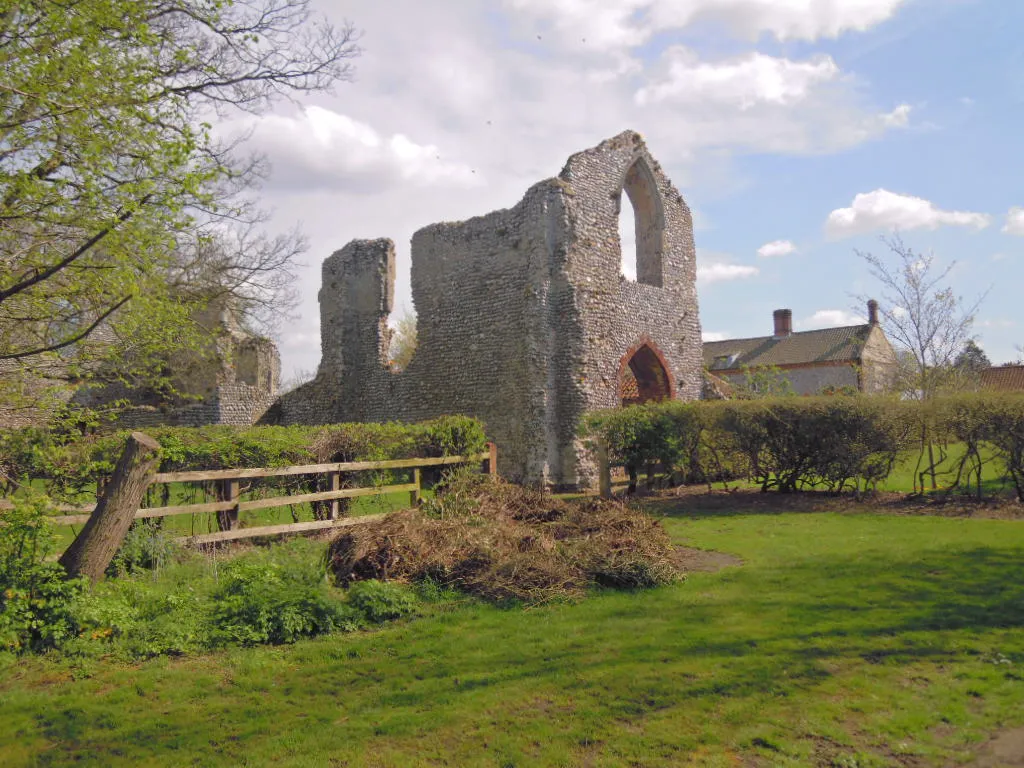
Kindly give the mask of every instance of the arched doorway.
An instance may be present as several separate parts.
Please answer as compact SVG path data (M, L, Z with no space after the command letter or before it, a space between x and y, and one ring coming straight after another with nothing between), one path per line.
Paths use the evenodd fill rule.
M625 353L620 363L619 380L619 399L622 405L629 405L674 398L675 394L675 383L662 353L650 340L644 339Z

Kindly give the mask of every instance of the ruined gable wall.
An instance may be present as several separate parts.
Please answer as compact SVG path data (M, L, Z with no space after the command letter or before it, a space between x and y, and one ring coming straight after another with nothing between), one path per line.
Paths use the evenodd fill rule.
M589 484L594 469L591 458L575 436L576 425L586 410L618 406L619 371L627 350L648 339L663 354L675 382L675 396L682 399L699 399L702 385L702 348L696 289L696 265L691 216L685 202L649 154L639 134L628 131L594 148L572 156L560 175L573 191L567 198L572 229L567 251L565 270L570 279L574 313L578 316L579 336L564 362L569 406L561 416L559 434L567 483ZM659 230L654 269L639 258L637 283L620 274L621 246L618 233L619 205L628 206L622 184L638 160L647 179L634 193L634 205L638 208L637 239L641 249L645 238L653 238L652 225Z
M402 373L386 370L387 316L392 304L394 255L390 241L355 241L325 261L321 302L323 359L316 380L281 399L275 410L283 423L318 423L353 420L415 420L460 412L482 419L499 448L501 473L515 480L569 486L589 484L594 468L577 434L581 417L588 409L618 405L618 379L624 354L642 338L657 347L676 383L676 397L698 398L702 387L700 334L695 285L695 263L689 210L635 133L627 132L571 159L559 177L536 184L516 207L462 222L431 225L414 234L412 246L412 290L418 318L418 351ZM657 257L641 266L641 277L652 284L626 282L619 270L618 199L625 179L639 157L647 181L637 189L636 169L629 179L633 193L657 208L657 228L638 227L638 239Z

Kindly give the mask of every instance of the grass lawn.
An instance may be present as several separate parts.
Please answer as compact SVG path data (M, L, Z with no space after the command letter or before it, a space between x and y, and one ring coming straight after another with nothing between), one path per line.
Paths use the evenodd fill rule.
M914 489L915 474L924 471L929 465L927 452L917 449L903 453L889 477L879 484L879 490L912 493ZM994 457L994 452L986 446L981 448L982 468L982 491L985 496L1000 496L1013 495L1014 491L1012 484L1007 477L1002 463ZM962 460L966 451L965 444L955 443L945 446L937 445L933 446L933 456L937 463L936 478L939 493L954 483L957 475L957 467ZM961 479L962 483L969 483L971 493L976 492L975 478L968 479L966 475ZM930 477L926 477L926 488L931 494Z
M738 555L745 564L712 573L695 573L679 585L638 593L602 593L576 605L552 605L526 611L465 603L427 604L422 617L373 632L328 637L292 645L133 664L89 662L79 666L57 659L7 660L0 669L0 764L7 766L66 765L266 766L689 766L945 766L968 762L992 732L1024 723L1024 527L1021 521L840 513L753 513L741 506L715 513L685 500L657 504L678 543Z

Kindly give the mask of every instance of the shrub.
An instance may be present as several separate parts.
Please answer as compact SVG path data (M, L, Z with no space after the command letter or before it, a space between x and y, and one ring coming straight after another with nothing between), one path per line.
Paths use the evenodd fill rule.
M408 588L400 584L383 582L371 579L353 584L348 591L348 603L360 612L372 623L380 623L409 616L415 611L416 597Z
M254 552L239 557L225 565L218 588L213 595L215 606L213 614L215 642L247 645L292 643L300 638L356 628L360 622L357 613L329 592L322 564L307 560L292 559L281 562L274 559L272 553Z
M88 653L90 644L104 648L109 645L117 652L129 658L146 658L161 655L180 655L210 647L213 628L210 618L213 607L207 573L193 567L186 567L179 573L157 579L151 575L141 573L100 582L76 601L73 608L75 621L80 639L75 648L81 653Z
M108 576L122 576L144 570L159 570L181 550L174 536L166 531L160 524L158 519L143 519L134 521L106 571Z
M101 582L75 600L72 607L73 623L79 637L64 648L79 655L110 653L129 659L185 654L221 646L292 643L302 638L336 631L351 631L406 614L415 599L408 589L389 583L365 588L365 594L347 603L343 594L327 584L322 545L308 540L294 540L264 549L247 552L227 561L196 553L181 555L158 572L141 571Z
M43 497L35 496L27 499L16 499L13 508L3 513L3 522L0 526L0 647L15 652L38 651L59 646L73 634L74 624L71 612L72 602L85 590L85 581L67 579L63 566L46 560L54 548L53 535L46 517L50 512L50 503Z
M935 405L933 418L944 430L943 436L965 443L966 448L963 458L953 470L957 473L950 487L958 487L962 481L969 491L970 477L975 478L975 489L980 497L982 491L981 474L985 461L981 446L992 447L995 461L1000 463L1014 487L1019 501L1024 501L1024 396L1014 393L983 393L946 398Z
M868 487L888 475L900 451L909 445L914 433L914 421L910 416L912 406L883 398L853 396L806 398L782 397L719 402L680 403L672 402L646 404L592 414L585 422L584 433L606 443L612 463L624 465L631 478L630 491L635 490L637 469L657 467L677 481L695 482L728 479L744 476L760 484L763 490L775 489L785 492L821 485L833 490Z
M681 473L685 477L693 473L695 457L702 427L695 405L674 401L644 405L636 405L594 413L585 418L582 429L584 435L602 440L607 448L610 461L626 468L630 483L630 492L635 491L640 471L646 469L650 478L657 467L667 473Z

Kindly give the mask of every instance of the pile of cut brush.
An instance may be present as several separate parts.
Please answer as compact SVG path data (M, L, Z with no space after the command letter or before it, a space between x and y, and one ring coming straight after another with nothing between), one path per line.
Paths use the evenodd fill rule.
M493 480L485 476L464 474L454 477L437 497L418 508L395 513L381 520L351 526L332 541L328 550L329 568L342 584L365 579L413 581L428 580L496 602L516 601L528 604L581 597L591 585L633 589L669 583L681 578L673 559L674 548L660 523L648 515L616 501L594 500L575 502L556 499L546 493Z

